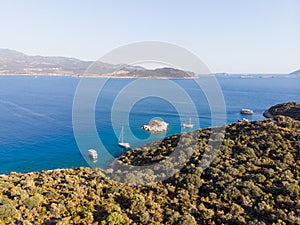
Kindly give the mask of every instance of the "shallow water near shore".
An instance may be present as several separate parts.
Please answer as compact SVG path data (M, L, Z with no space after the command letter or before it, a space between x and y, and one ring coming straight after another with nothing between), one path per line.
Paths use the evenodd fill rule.
M72 125L72 106L76 88L81 79L75 77L25 76L0 76L0 174L13 171L20 172L26 172L62 168L71 168L88 165L78 148L74 137ZM226 123L232 123L244 117L251 120L264 120L262 113L271 106L280 103L290 101L300 101L300 79L294 78L288 78L278 75L273 78L263 79L256 76L251 79L243 79L237 76L218 76L217 79L222 90L226 106ZM180 113L176 111L173 104L161 98L153 97L148 97L136 103L132 108L129 115L129 122L130 128L135 138L125 135L126 141L130 142L133 147L138 147L152 140L156 140L168 135L182 132L180 117ZM106 168L113 158L121 154L124 150L118 146L118 131L123 124L123 120L118 122L117 134L112 127L111 112L114 101L124 87L132 82L132 79L110 79L100 93L96 106L95 119L98 133L106 149L111 153L111 157L101 157L101 149L97 149L100 156L96 166ZM196 125L193 129L203 128L211 126L211 111L204 94L193 80L172 80L184 89L191 98L197 109L197 117L200 123ZM149 134L139 127L154 118L161 118L170 124L169 131L165 134L154 134L149 139ZM251 116L240 115L240 108L251 108L255 113ZM186 114L181 119L188 122L189 117L195 116ZM138 91L133 91L131 95L140 95ZM177 104L186 104L178 99Z

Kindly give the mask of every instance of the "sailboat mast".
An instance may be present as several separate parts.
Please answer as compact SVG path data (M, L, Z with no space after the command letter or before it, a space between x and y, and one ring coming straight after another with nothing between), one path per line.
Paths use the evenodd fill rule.
M124 143L124 127L122 125L121 136L121 143Z

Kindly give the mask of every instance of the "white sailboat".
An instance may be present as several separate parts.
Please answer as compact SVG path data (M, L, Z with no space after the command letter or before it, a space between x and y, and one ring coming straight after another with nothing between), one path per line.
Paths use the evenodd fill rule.
M123 148L127 148L126 149L130 148L130 144L126 142L124 142L124 128L122 125L121 135L120 133L119 141L118 145Z
M182 125L183 128L193 128L194 124L191 123L191 118L189 118L189 123L188 124L184 123Z

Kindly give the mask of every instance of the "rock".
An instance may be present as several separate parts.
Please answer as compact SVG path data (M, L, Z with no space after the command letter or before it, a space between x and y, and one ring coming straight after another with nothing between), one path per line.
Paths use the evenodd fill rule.
M141 127L143 129L150 132L166 132L168 130L168 126L169 124L163 121L159 120L153 120L148 124L146 124Z

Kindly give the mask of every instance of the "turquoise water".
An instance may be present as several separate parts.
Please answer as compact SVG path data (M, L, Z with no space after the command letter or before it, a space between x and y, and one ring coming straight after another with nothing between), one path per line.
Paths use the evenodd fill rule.
M74 137L72 125L72 106L76 88L81 79L72 77L53 77L45 76L41 77L25 76L0 76L0 174L13 171L22 172L37 171L60 168L71 168L89 165L78 148ZM222 91L226 105L226 123L232 123L243 117L239 112L241 108L249 108L254 110L255 114L247 119L260 120L264 119L262 115L263 111L272 105L288 101L300 101L300 79L278 76L274 78L262 79L258 77L251 79L242 79L238 76L221 76L217 78ZM129 126L135 138L124 135L133 147L137 147L149 141L149 133L140 129L140 126L148 122L155 117L161 118L170 123L170 128L167 134L157 134L152 136L150 140L162 138L163 136L181 132L180 112L175 111L174 104L156 96L143 98L133 106L129 114ZM111 110L116 97L122 92L122 88L132 83L133 79L113 79L108 81L100 93L96 106L95 119L98 133L106 149L110 151L113 157L121 154L124 150L117 146L119 134L112 127ZM193 80L172 80L178 85L189 95L197 109L197 117L200 122L195 128L211 126L211 110L205 95ZM111 158L100 158L96 165L104 168L111 162ZM129 95L142 95L143 90L133 90ZM188 121L189 115L185 114L182 119ZM123 125L120 121L117 125L117 131ZM186 104L178 99L177 104Z

